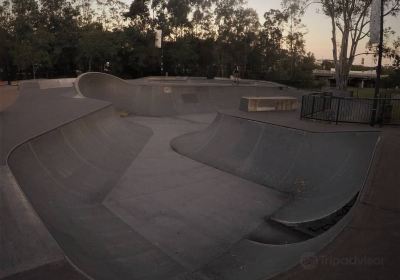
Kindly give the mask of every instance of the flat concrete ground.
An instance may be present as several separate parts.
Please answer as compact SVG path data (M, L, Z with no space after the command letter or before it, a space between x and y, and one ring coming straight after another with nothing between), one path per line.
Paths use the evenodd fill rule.
M227 250L233 244L254 230L286 201L286 196L276 191L215 169L182 156L173 151L169 144L172 139L185 133L205 128L213 119L215 114L183 116L175 118L159 118L133 117L128 120L151 128L154 134L150 140L123 176L119 184L111 192L105 200L104 204L116 215L175 261L188 270L193 270L199 268Z

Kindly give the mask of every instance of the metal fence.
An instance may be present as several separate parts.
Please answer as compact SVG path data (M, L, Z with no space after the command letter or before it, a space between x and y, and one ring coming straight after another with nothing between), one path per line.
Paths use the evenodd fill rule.
M371 123L374 104L374 99L370 98L362 98L340 97L334 96L329 93L314 93L302 97L301 118L333 122L334 123L356 123L367 124ZM376 123L384 125L400 125L400 99L394 98L377 98L378 108L376 116Z

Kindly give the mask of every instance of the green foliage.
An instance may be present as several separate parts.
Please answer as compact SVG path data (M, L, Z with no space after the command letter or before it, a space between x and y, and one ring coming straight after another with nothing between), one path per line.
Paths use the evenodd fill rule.
M264 13L265 24L260 24L258 12L246 6L246 0L132 0L130 7L118 0L61 0L3 0L0 5L0 39L5 43L0 46L0 68L17 74L19 78L30 78L35 67L39 68L37 75L44 77L69 76L74 75L76 70L85 71L103 71L106 61L111 63L113 73L126 78L160 74L161 55L163 52L164 71L171 75L218 76L230 77L236 65L240 67L240 75L244 78L276 80L303 86L310 84L315 59L312 55L306 54L301 19L302 13L295 1L285 1L284 10L271 10ZM155 32L158 28L163 31L163 51L154 47Z

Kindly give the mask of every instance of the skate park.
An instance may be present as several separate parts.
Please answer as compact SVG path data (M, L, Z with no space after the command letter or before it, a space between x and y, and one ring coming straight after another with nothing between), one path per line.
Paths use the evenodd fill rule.
M2 183L1 250L1 279L320 279L346 279L357 273L356 279L381 279L396 278L396 265L399 260L398 188L399 176L396 170L396 159L400 151L399 133L396 127L373 128L363 125L337 125L300 119L300 111L248 113L238 110L242 96L290 96L300 100L307 92L268 82L247 81L235 86L228 80L208 80L200 78L149 78L126 81L104 73L86 73L76 79L32 81L20 84L17 98L1 112L1 179Z

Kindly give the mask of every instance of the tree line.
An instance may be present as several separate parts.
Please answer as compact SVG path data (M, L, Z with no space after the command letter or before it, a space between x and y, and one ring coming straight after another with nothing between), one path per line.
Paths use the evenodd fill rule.
M253 9L249 8L244 0L134 0L130 6L118 0L2 0L0 7L0 66L3 79L26 79L34 76L46 78L71 76L84 71L104 71L105 62L110 62L110 71L119 76L130 78L161 74L161 59L163 59L164 71L171 75L212 76L229 77L235 66L239 66L241 77L245 78L308 83L311 79L311 74L315 60L312 54L305 51L304 30L298 6L290 4L285 6L280 10L271 10L262 15L265 20L260 20L260 15ZM155 48L155 30L163 30L163 50Z
M320 1L296 0L282 0L282 8L269 10L262 15L247 6L246 0L133 0L129 6L120 0L0 0L0 75L3 80L63 77L70 77L86 71L108 71L123 78L132 78L162 74L212 77L216 76L229 77L237 65L242 78L270 80L303 87L315 86L311 71L315 68L315 56L305 50L305 37L306 29L302 21L305 11L317 3L325 15L331 18L334 65L336 69L338 87L346 88L348 73L352 69L359 43L368 35L367 27L372 0ZM387 15L396 15L399 10L399 0L387 0ZM155 30L163 30L163 48L158 50L155 46ZM388 47L388 55L398 59L396 52ZM374 45L369 49L374 52Z

